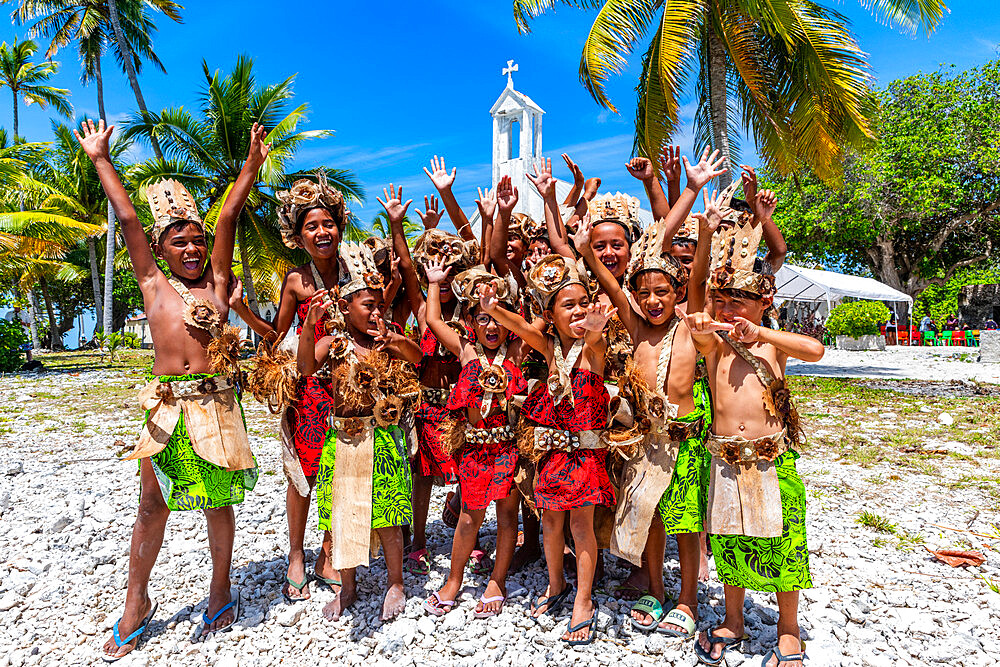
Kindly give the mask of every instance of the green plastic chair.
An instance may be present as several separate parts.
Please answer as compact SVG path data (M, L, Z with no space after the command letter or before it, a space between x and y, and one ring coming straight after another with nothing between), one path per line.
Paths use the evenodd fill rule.
M936 336L935 331L925 331L923 335L923 345L928 346L932 346L941 345L941 341Z
M978 342L975 330L966 330L965 333L966 342L968 346L973 347L978 346Z

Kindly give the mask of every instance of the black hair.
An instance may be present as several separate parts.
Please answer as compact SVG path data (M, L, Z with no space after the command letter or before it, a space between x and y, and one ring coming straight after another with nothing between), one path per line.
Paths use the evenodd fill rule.
M730 204L730 208L739 211L743 213L754 213L751 207L747 201L741 198L733 197Z
M316 209L322 209L327 211L335 221L338 228L342 232L345 226L345 221L343 216L338 217L335 211L327 206L318 205L303 209L297 212L295 223L293 231L293 236L301 234L305 219L308 213Z
M179 231L189 225L196 225L203 228L198 222L187 220L175 220L166 226L160 234L157 243L161 243L164 237L170 232L175 231Z
M697 242L692 239L684 237L679 237L675 236L672 240L671 245L674 246L681 246L685 247L690 246L697 246Z

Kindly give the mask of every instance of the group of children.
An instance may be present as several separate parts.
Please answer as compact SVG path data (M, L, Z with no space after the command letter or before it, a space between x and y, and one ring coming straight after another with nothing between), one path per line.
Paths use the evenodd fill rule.
M237 219L269 150L263 129L253 129L246 164L215 215L211 251L194 201L180 183L164 180L146 191L153 217L152 246L107 153L111 130L87 122L78 137L95 166L121 225L142 292L157 356L140 398L148 418L132 458L140 461L141 497L132 541L125 609L104 649L104 660L118 660L134 649L157 608L146 590L170 510L202 509L207 517L213 574L199 638L229 628L239 616L240 596L229 580L234 532L233 507L256 482L257 466L247 442L239 396L246 390L280 414L289 540L288 568L281 592L290 605L310 599L310 585L328 585L336 595L322 613L335 620L357 599L356 570L382 551L388 575L381 619L392 619L405 609L404 570L420 575L431 571L425 532L433 485L453 485L443 517L454 529L449 577L422 604L426 613L441 618L456 607L467 567L489 577L473 614L480 619L499 615L507 602L506 574L533 557L540 528L549 584L530 605L530 616L555 615L572 602L563 642L588 645L598 632L592 590L607 551L630 562L647 591L631 609L633 627L684 641L696 637L699 565L706 532L725 593L725 620L693 641L698 660L713 665L742 640L744 589L776 592L779 610L778 643L764 659L764 666L797 667L805 657L797 623L798 591L811 585L805 535L804 490L795 465L801 428L783 376L787 357L818 361L825 350L814 338L764 328L785 246L773 221L774 193L760 190L749 166L734 185L708 196L706 186L725 171L716 151L692 163L670 147L656 170L647 158L634 158L626 167L644 186L655 222L642 228L637 198L605 193L564 154L575 181L571 193L559 203L549 159L529 177L544 200L544 221L516 212L519 194L507 177L477 200L483 228L478 239L451 190L457 173L436 156L426 171L438 191L417 212L425 229L411 248L403 229L410 202L391 184L381 196L392 237L349 244L342 237L349 214L343 196L319 174L277 194L282 240L311 258L285 275L275 321L264 321L244 304L239 282L231 271ZM681 585L676 604L667 610L663 568L667 534L677 537ZM248 370L239 368L239 331L226 324L231 309L264 338ZM324 542L311 572L302 549L313 494ZM480 547L478 534L490 505L496 506L496 547L492 561ZM442 204L458 234L439 229ZM566 581L566 555L575 563L575 585ZM689 214L701 192L705 212ZM518 550L520 512L524 542Z

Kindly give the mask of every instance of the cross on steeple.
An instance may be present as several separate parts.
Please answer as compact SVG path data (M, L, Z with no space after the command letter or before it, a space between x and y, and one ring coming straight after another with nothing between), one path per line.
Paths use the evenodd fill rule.
M513 88L512 77L512 72L517 72L519 68L517 64L515 64L513 60L507 60L507 67L503 68L502 75L507 75L507 88Z

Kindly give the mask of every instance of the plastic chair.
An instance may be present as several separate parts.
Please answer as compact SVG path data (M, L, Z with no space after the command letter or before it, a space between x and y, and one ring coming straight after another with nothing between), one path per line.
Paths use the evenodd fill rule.
M922 339L922 344L926 346L933 346L941 344L936 337L935 331L924 331Z
M956 330L951 332L951 346L966 346L966 341L965 332L960 330Z
M910 346L910 341L909 332L907 328L903 327L898 331L897 336L897 344L903 346Z
M968 330L965 332L966 336L967 345L974 347L979 347L979 330Z

